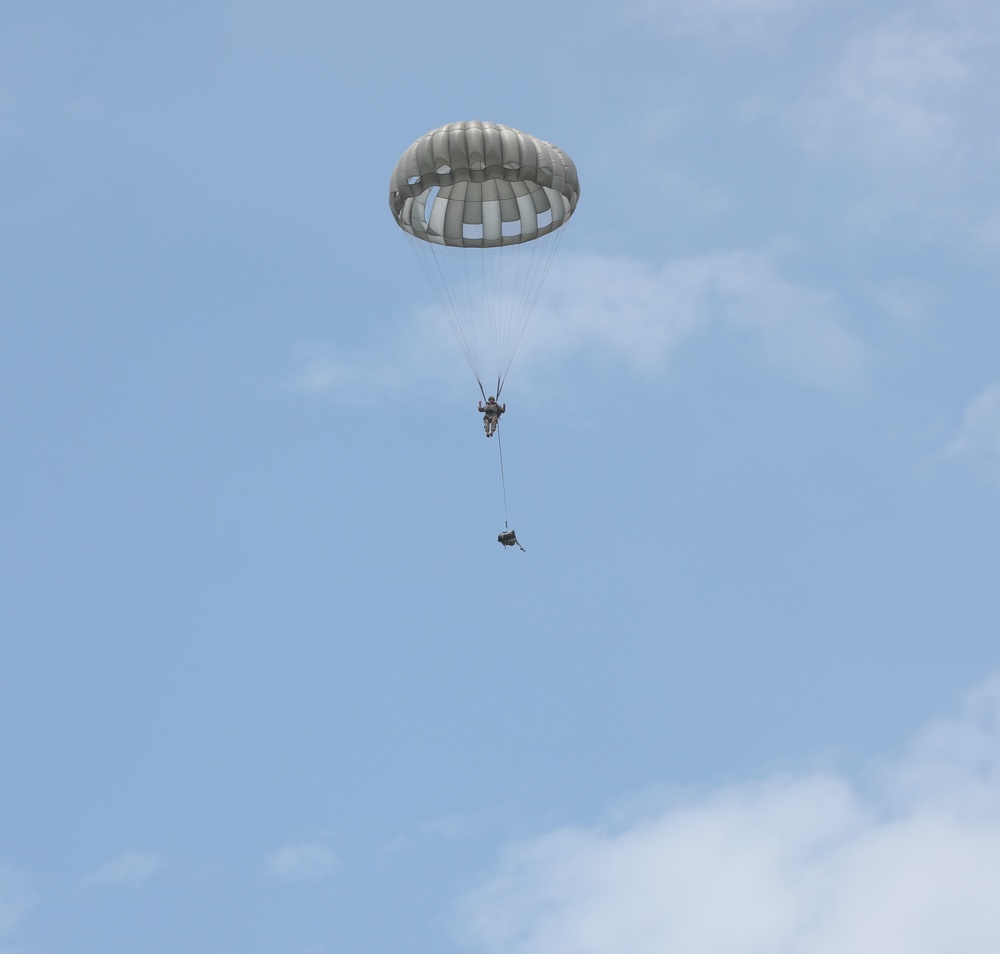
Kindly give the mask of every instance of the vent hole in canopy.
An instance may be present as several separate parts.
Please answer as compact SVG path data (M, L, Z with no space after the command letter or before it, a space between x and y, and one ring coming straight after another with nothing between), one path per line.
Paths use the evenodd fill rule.
M429 225L431 218L433 206L438 196L440 190L440 186L433 186L428 192L428 196L424 206L424 224L429 230Z

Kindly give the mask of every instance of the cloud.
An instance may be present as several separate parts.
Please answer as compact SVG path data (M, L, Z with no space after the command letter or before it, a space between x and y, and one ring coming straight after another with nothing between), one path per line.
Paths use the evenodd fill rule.
M934 296L916 282L910 281L889 280L874 284L869 290L874 301L886 316L899 325L912 326L924 324L931 320L935 312L936 303Z
M979 244L990 242L997 210L991 198L996 192L998 143L994 126L982 120L996 112L1000 71L995 50L1000 37L1000 18L993 3L970 0L948 3L925 0L852 32L833 66L818 80L803 75L803 95L785 112L793 135L821 167L815 174L831 175L831 187L850 189L843 216L850 227L867 233L902 218L907 237L935 242L956 237Z
M83 889L98 888L127 887L138 888L162 868L163 862L159 855L139 852L127 852L84 875L80 880L79 885Z
M677 793L642 813L628 812L592 828L566 828L508 847L494 872L460 902L458 931L471 950L512 954L661 954L666 951L697 951L701 954L837 954L848 950L855 954L991 954L1000 949L1000 695L1000 678L994 678L968 698L960 716L935 721L917 736L905 755L873 767L863 787L836 772L789 774L697 793Z
M973 73L968 61L969 41L964 32L940 23L917 23L912 18L896 17L856 36L817 94L809 102L805 112L812 145L823 151L851 154L886 165L908 167L934 165L954 154L960 146L956 134L958 97L967 86Z
M989 214L980 222L975 231L975 235L981 243L987 246L994 247L1000 245L1000 211Z
M865 346L847 327L845 310L832 294L781 277L774 256L766 252L736 250L672 260L660 265L624 256L605 256L592 253L563 254L551 268L540 304L536 308L515 363L519 370L542 369L547 380L574 359L621 368L640 376L661 375L679 348L695 335L713 327L747 341L766 364L807 384L823 387L852 387L862 377L867 358ZM468 373L442 313L428 309L398 328L396 337L375 350L350 354L329 343L313 342L299 348L297 369L289 379L289 387L304 393L324 393L355 403L395 398L402 390L432 383L459 393Z
M634 0L626 26L704 50L730 41L755 43L749 50L726 49L726 57L742 53L760 57L760 40L772 54L748 72L742 60L733 60L733 69L682 84L682 64L671 74L677 105L655 108L643 119L645 135L671 139L671 168L660 173L660 187L675 192L685 142L696 142L705 132L705 115L738 119L725 130L726 142L749 132L744 157L752 170L760 139L770 139L780 149L786 136L790 149L779 167L815 183L816 195L828 193L839 206L840 218L852 232L877 232L902 217L908 237L937 242L954 236L992 246L998 233L997 173L1000 144L995 125L983 119L997 114L1000 83L1000 7L992 0L890 0L831 22L838 5L822 0ZM703 217L736 201L719 188L726 176L700 184L702 211L694 212L695 192L689 192L680 209ZM805 154L803 167L793 157L795 150ZM698 177L711 176L711 160Z
M459 379L467 380L468 371L443 317L436 308L420 309L409 321L398 324L394 336L382 340L377 346L347 349L328 341L313 340L300 342L294 348L293 369L284 381L288 389L303 394L328 395L346 403L365 405L396 398L406 390L430 386L454 388Z
M29 885L29 879L24 873L9 865L0 864L0 938L15 930L27 916L37 900Z
M159 855L145 853L137 851L128 851L80 878L80 888L137 888L144 884L163 867L163 862Z
M944 452L946 457L963 458L985 464L995 476L1000 477L1000 384L993 384L971 401L965 410L962 423L955 437L947 446Z
M591 360L614 360L644 374L660 373L684 341L713 324L752 341L768 364L807 383L822 386L849 386L859 381L866 359L864 346L846 327L844 310L831 294L782 278L770 254L735 250L673 260L658 266L621 256L609 258L591 254L569 256L550 274L545 304L536 314L524 360L556 361L561 354L585 352Z
M264 871L271 876L282 880L300 882L323 880L333 875L339 867L335 853L324 844L315 842L284 846L265 859Z

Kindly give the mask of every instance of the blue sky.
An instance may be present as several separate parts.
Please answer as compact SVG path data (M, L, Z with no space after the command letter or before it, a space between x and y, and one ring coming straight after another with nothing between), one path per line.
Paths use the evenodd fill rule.
M905 3L751 0L351 7L312 0L127 4L10 1L0 11L0 480L0 646L0 952L430 952L534 954L997 951L1000 836L1000 277L1000 14L992 0ZM528 552L504 551L498 462L474 409L479 390L387 205L388 175L408 143L435 126L474 117L508 124L556 143L576 160L583 194L505 387L504 452L510 520Z

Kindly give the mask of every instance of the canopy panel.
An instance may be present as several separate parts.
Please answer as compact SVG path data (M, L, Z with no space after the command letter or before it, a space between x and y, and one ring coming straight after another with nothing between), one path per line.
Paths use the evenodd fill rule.
M576 167L568 155L554 145L502 124L473 121L447 124L422 136L405 151L391 175L389 201L396 223L413 237L432 244L464 248L496 248L526 243L558 229L574 213L580 193Z

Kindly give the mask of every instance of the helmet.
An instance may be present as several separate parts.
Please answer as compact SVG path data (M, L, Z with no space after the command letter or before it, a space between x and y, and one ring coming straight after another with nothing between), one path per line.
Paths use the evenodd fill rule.
M490 396L488 399L487 403L494 403L496 402L496 398L494 396Z

